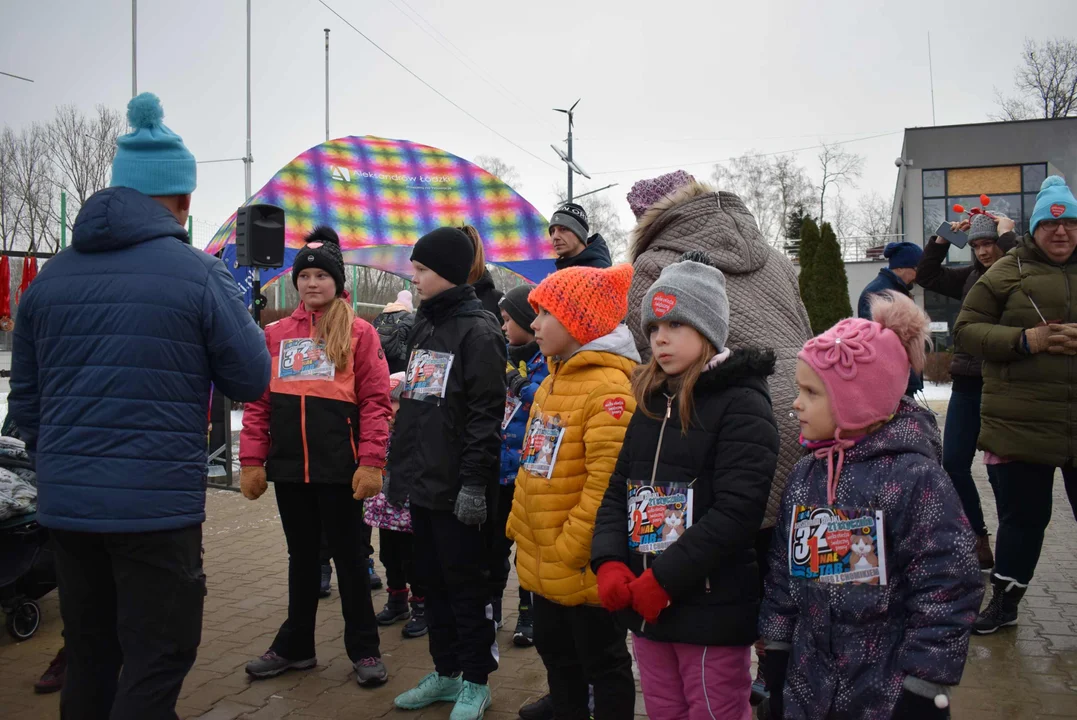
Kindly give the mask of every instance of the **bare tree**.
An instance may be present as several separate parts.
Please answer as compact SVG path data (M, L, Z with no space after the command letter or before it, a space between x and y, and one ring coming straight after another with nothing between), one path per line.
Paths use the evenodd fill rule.
M781 234L783 222L780 216L779 204L773 181L773 169L769 158L756 155L750 152L731 161L728 167L716 165L712 174L712 179L719 189L737 194L754 217L763 236L772 242Z
M824 144L817 157L822 179L818 187L819 197L819 213L820 223L827 219L825 212L825 202L827 191L845 186L855 187L855 181L861 177L863 169L863 159L860 155L849 151L839 145L830 145ZM836 223L832 223L836 233L840 236Z
M522 186L520 174L516 168L498 157L486 155L475 157L474 163L488 172L499 178L503 182L518 191Z
M1015 95L1005 96L996 89L996 101L1001 111L992 117L1001 120L1019 120L1037 118L1061 118L1077 114L1077 41L1067 38L1048 40L1041 42L1026 37L1022 53L1022 65L1015 71L1014 82Z
M2 240L2 250L6 251L14 246L25 205L25 200L17 190L15 163L17 148L17 136L10 127L5 126L0 136L0 240Z
M88 116L72 104L57 108L56 117L46 128L51 158L64 186L69 192L69 225L73 226L73 220L82 204L94 193L108 186L113 158L116 150L116 140L126 127L126 122L122 114L103 105L97 105L95 116Z
M601 235L609 248L614 263L627 261L628 245L628 231L622 226L620 215L609 193L603 191L582 197L576 196L573 201L583 207L587 211L590 233ZM559 202L566 202L567 192L564 186L557 185L555 192ZM581 194L587 192L587 188L580 188Z
M881 243L889 231L891 216L891 203L876 191L873 190L860 196L853 211L852 228L857 235L869 238L876 244Z
M44 126L35 123L17 133L4 132L4 141L10 152L10 186L15 196L12 205L16 210L12 218L13 239L8 249L25 249L31 251L54 248L58 243L58 236L55 220L55 205L58 194L53 168L49 156L47 131Z
M815 189L805 170L796 161L794 155L781 155L773 158L771 162L771 177L780 210L780 230L778 239L784 243L786 232L786 224L790 213L796 208L806 208L814 204L814 197Z
M844 258L848 251L853 233L854 219L855 215L839 188L833 194L831 213L829 222L841 246Z

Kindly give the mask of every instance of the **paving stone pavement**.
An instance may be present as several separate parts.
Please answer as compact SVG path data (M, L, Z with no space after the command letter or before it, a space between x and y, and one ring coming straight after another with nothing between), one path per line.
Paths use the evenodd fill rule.
M243 671L244 664L267 649L286 611L286 551L272 490L253 504L232 491L210 490L208 500L208 519L204 528L205 564L209 586L201 645L195 667L186 679L177 708L180 718L210 720L275 720L281 718L447 718L451 707L445 705L410 714L393 709L392 699L432 669L425 639L403 640L398 625L382 629L382 652L392 675L389 684L371 691L357 687L342 643L343 625L337 593L321 603L317 630L319 667L251 684ZM1054 512L1036 577L1021 606L1021 625L984 638L974 637L962 683L953 696L953 718L1077 718L1077 528L1059 479L1055 483ZM38 720L58 718L58 695L34 696L32 686L62 643L56 592L43 599L43 628L28 642L14 643L5 633L0 640L0 717L9 720ZM493 705L486 715L487 720L515 719L518 706L544 691L544 670L535 650L512 647L511 631L516 621L515 577L505 598L506 628L497 633L502 665L492 677ZM992 530L998 521L983 466L977 466L978 483ZM385 590L376 592L375 605L379 610L386 600ZM637 718L646 717L641 696L637 695Z

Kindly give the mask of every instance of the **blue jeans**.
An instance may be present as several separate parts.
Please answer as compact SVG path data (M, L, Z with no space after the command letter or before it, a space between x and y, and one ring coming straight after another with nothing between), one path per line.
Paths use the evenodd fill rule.
M987 535L987 530L978 492L972 473L972 469L980 427L982 380L978 378L955 376L945 421L943 449L943 467L950 477L971 526L975 533L980 536Z

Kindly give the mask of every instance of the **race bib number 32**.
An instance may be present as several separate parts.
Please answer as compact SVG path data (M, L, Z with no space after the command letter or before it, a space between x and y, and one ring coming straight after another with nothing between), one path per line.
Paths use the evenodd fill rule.
M789 576L831 584L853 583L887 585L884 524L883 511L859 508L814 507L799 505L793 509L789 545Z
M646 554L658 554L675 543L692 524L694 490L688 486L676 484L637 484L630 481L628 485L628 527L630 551Z
M447 385L454 359L454 354L421 349L417 349L412 352L406 374L404 390L401 397L438 404L446 396Z
M315 380L332 381L335 376L335 366L326 355L324 342L316 341L311 338L295 338L282 340L279 358L278 376L282 380L290 381L303 380Z

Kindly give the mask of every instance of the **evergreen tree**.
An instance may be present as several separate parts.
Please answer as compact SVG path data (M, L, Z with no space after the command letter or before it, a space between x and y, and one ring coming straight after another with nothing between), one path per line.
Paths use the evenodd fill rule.
M847 276L836 235L829 223L823 223L818 238L810 252L810 262L807 268L802 261L801 280L801 291L814 333L821 333L841 320L853 316L849 297ZM804 224L805 230L814 229L814 222ZM807 286L807 295L805 298L805 286ZM809 250L806 242L804 250Z
M798 261L800 253L802 228L803 222L808 217L803 204L796 204L789 212L785 220L785 233L787 240L783 248L787 254L794 262Z
M802 220L802 227L799 235L799 257L800 273L798 279L801 298L809 312L809 317L815 293L812 284L814 277L812 270L814 259L821 241L819 228L812 218L807 217Z

